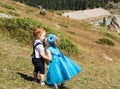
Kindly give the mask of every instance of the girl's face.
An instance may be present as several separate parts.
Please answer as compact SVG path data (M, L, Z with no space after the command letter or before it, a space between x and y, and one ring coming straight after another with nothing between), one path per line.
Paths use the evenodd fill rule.
M43 42L45 38L46 34L46 32L43 32L39 37L40 41L42 41Z
M45 40L45 44L48 46L50 46L50 45L47 41L47 37Z

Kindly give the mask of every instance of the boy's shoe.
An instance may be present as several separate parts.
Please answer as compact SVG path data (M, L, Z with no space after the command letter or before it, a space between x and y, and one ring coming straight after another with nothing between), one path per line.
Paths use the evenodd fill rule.
M41 84L39 85L44 86L45 84L45 82L43 81L39 83Z
M32 82L37 82L37 79L33 79Z

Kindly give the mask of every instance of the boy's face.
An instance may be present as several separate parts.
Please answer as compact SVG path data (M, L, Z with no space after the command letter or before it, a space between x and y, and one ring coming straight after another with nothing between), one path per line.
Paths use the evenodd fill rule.
M46 32L43 32L39 37L40 41L42 41L43 42L45 38L46 34Z

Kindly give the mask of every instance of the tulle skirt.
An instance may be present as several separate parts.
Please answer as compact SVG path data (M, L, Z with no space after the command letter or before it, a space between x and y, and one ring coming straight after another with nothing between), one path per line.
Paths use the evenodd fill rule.
M46 78L46 83L49 84L58 84L70 79L79 73L82 69L81 67L76 64L73 60L66 56L62 54L58 56L54 56L52 59L52 63L51 61L48 67L48 70Z

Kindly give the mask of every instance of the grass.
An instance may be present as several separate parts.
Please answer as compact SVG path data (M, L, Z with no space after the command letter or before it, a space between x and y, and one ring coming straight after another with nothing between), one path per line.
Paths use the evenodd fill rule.
M0 3L0 6L6 8L7 9L14 10L16 9L12 6L8 4L4 3Z
M1 75L0 81L3 81L1 82L0 83L0 89L8 89L9 86L9 89L31 89L39 89L44 88L37 83L31 82L32 77L33 65L32 65L30 56L32 49L30 46L27 46L23 44L21 47L21 44L17 40L11 39L7 36L1 33L0 34L0 60L1 58L0 67L0 77ZM82 66L83 69L81 73L76 76L69 81L66 81L66 86L70 87L68 88L71 89L97 89L119 89L120 87L119 83L120 77L119 72L120 74L119 65L120 61L109 62L105 60L102 60L101 63L99 59L97 62L94 58L94 60L89 59L86 57L78 61L77 59L76 61L77 63ZM51 89L50 87L46 86L45 85L44 89Z
M63 17L61 17L61 15L56 16L55 13L47 12L46 16L40 16L39 13L39 9L34 8L20 3L9 0L5 0L4 3L4 7L0 5L0 11L5 13L9 13L10 9L5 8L5 5L11 5L16 8L15 9L10 11L16 11L16 12L19 16L26 17L31 17L37 20L39 20L47 26L48 26L55 29L59 32L61 32L66 36L72 40L78 46L80 50L80 54L72 57L82 68L83 69L81 73L76 76L69 81L66 81L66 86L67 86L71 89L120 89L120 84L119 86L120 80L120 44L120 35L114 32L110 31L109 32L106 28L100 27L93 26L95 27L93 27L87 23L83 21L77 21ZM8 34L7 33L3 34L0 30L0 82L0 89L50 89L52 88L46 86L44 87L40 87L38 83L34 83L30 81L32 78L33 65L32 65L30 56L32 51L32 47L29 46L22 43L17 40L10 38ZM100 38L104 38L107 37L111 39L115 42L115 46L111 47L106 45L99 45L94 42ZM112 62L105 59L102 55L103 53L112 58L113 60ZM61 25L58 26L61 22L66 22ZM31 12L36 11L33 13ZM22 40L24 39L19 39Z

